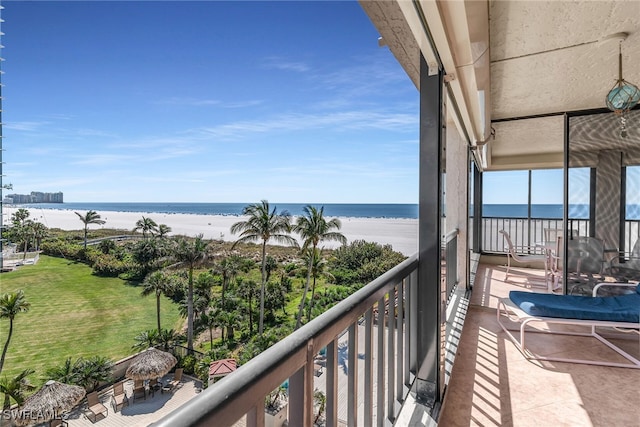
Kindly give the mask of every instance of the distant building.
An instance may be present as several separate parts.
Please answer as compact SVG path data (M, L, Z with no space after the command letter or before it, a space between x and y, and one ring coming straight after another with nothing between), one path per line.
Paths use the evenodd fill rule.
M10 194L6 196L7 199L11 199L12 203L17 204L44 203L63 203L63 193L61 192L50 193L46 192L32 192L28 195L18 194Z

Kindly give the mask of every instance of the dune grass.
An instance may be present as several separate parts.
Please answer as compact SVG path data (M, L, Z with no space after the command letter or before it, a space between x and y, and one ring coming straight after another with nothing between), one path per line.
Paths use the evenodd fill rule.
M32 266L24 266L13 272L0 274L0 293L6 293L22 289L31 305L29 312L19 314L14 321L14 330L2 375L12 376L27 368L35 369L36 373L31 378L32 383L42 384L47 367L60 365L66 358L88 357L97 355L108 357L115 361L133 353L134 337L144 330L156 328L156 305L154 296L142 297L140 288L116 278L105 278L93 276L87 265L59 258L41 256L37 264ZM183 321L178 314L178 306L163 298L161 305L161 320L163 328L179 328ZM0 345L4 345L8 333L9 321L3 318L0 322Z

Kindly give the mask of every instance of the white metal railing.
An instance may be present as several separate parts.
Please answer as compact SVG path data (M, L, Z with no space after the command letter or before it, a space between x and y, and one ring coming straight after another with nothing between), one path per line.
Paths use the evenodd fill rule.
M457 228L445 235L445 275L447 299L449 299L459 279L458 275L457 264L458 240L459 231Z
M417 307L412 297L417 291L418 258L416 254L382 275L332 308L260 354L158 422L154 426L189 426L204 425L231 426L244 416L247 427L263 426L265 422L265 396L288 380L288 418L290 426L312 426L315 413L313 392L317 389L324 390L326 397L326 427L337 427L339 420L349 426L385 426L393 423L412 384L416 370ZM317 376L316 362L321 349L327 348L322 375Z
M505 230L510 236L514 246L521 248L524 247L535 247L535 243L544 241L544 230L547 229L563 230L563 220L550 218L534 218L496 217L482 217L482 251L487 252L509 252L503 237L498 231ZM577 234L581 236L589 236L589 219L569 219L568 227L572 230L577 230ZM539 248L538 253L543 254L543 249Z
M503 229L509 233L515 246L521 247L528 246L534 246L536 241L543 241L544 231L545 228L563 230L562 219L536 219L501 217L483 217L482 222L482 249L486 252L508 252L504 240L498 231ZM636 243L640 238L640 220L628 220L624 220L624 247L626 252L630 252ZM569 229L578 230L578 235L585 236L589 236L589 219L569 219Z

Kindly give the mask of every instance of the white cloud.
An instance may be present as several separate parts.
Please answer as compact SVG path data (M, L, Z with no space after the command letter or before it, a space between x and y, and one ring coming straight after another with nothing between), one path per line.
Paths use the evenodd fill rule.
M290 71L301 72L301 73L309 71L311 69L306 63L286 60L280 57L273 56L265 59L263 66L269 69L277 69L281 70Z
M51 123L47 121L23 121L21 122L8 122L3 124L4 128L14 130L31 132L39 130L43 127L48 125Z

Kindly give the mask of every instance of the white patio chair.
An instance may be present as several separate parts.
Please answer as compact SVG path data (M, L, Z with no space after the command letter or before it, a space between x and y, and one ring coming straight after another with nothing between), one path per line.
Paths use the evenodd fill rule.
M544 263L545 273L545 281L548 281L548 268L546 255L534 254L527 253L537 250L535 247L523 246L514 246L509 234L504 230L500 230L499 233L501 233L508 245L507 264L507 268L505 278L508 278L511 265L511 258L516 262L524 264L530 264L533 262L540 262ZM519 253L518 249L522 250Z

